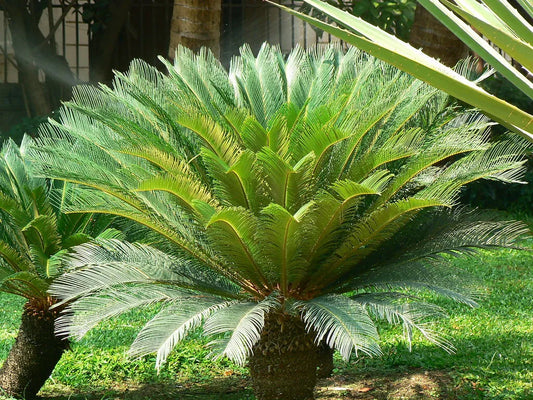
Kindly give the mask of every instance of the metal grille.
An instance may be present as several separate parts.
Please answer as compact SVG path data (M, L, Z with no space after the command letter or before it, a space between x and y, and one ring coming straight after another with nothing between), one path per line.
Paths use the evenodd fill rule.
M136 58L140 58L153 65L159 65L157 58L160 55L167 56L168 52L171 19L174 0L133 0L126 24L121 34L113 62L113 68L122 71L127 69L132 59Z
M324 44L339 40L326 33L318 33L312 27L277 7L260 0L223 0L221 38L221 59L226 60L237 53L239 47L244 43L248 43L255 52L264 41L274 44L279 45L283 52L287 53L297 44L303 47L319 44ZM284 5L298 10L304 2L295 0L279 0Z
M39 26L45 37L49 35L50 31L54 30L53 36L55 45L59 55L64 56L78 79L83 81L88 80L89 67L88 30L87 24L83 23L81 16L81 8L87 0L73 0L66 3L64 0L52 1L52 10L53 18L49 19L48 10L44 10ZM7 19L2 10L0 13L0 81L6 83L14 83L18 82L18 77L12 44L12 39L9 31ZM53 25L50 21L60 22L55 31ZM73 6L67 10L67 6Z
M327 34L318 35L311 27L276 7L261 0L223 0L221 24L221 59L227 63L243 43L249 43L255 52L264 41L279 45L285 53L297 44L305 47L319 43L327 43L336 39ZM120 38L119 45L114 55L113 67L120 70L126 69L132 58L142 58L153 64L157 64L157 55L166 55L168 50L170 24L174 0L134 0L129 15L128 20ZM54 38L58 54L65 57L76 77L81 81L87 81L89 77L89 45L90 37L88 24L82 21L82 6L92 0L52 0L53 21L61 21L54 33ZM0 83L18 83L18 77L7 20L0 10ZM44 10L39 27L45 36L51 31L47 10ZM302 1L290 0L281 0L288 7L297 8L302 5ZM65 4L72 4L72 8L65 14Z

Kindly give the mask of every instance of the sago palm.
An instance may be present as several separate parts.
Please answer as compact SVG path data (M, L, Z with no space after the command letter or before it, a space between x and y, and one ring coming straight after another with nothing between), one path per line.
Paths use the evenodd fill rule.
M94 218L87 214L69 215L62 213L62 204L71 194L72 185L36 177L32 174L29 164L23 157L28 145L29 138L25 137L20 148L12 140L5 143L0 152L0 291L24 297L27 301L24 306L20 328L16 341L0 370L0 393L6 393L12 396L29 399L34 397L51 373L68 345L69 341L54 334L54 323L59 313L59 309L51 310L54 301L47 292L50 284L61 272L61 257L70 247L82 244L105 229L111 218ZM110 238L112 230L102 237ZM57 202L52 198L56 192Z
M449 350L451 345L426 326L426 318L440 314L442 310L417 298L417 292L428 290L474 306L466 284L447 263L448 257L477 249L511 245L526 230L523 224L456 207L458 194L464 184L482 178L516 182L523 171L522 144L514 141L488 142L488 121L474 112L447 109L448 97L407 75L352 48L344 55L338 48L305 51L297 47L286 59L277 48L264 45L256 58L246 46L233 61L228 74L210 53L203 51L196 55L181 47L167 76L137 60L126 74L117 73L113 88L80 87L61 113L60 122L49 122L31 156L42 174L80 185L69 205L70 211L119 215L138 222L154 232L148 243L134 244L114 240L79 246L69 260L71 270L53 283L52 292L64 301L76 300L58 326L61 331L79 337L100 321L130 309L161 301L164 308L140 331L130 350L132 357L157 351L157 366L164 362L172 348L192 330L202 325L206 335L213 335L213 353L249 365L256 395L260 399L311 399L316 380L317 348L327 346L337 349L345 359L352 354L380 354L374 317L403 325L410 341L414 331Z

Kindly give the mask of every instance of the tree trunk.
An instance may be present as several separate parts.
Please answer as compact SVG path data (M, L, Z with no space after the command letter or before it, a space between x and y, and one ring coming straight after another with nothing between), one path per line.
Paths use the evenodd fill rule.
M36 310L29 302L25 305L17 338L11 350L0 371L0 388L7 394L15 398L33 399L52 372L63 353L67 349L69 344L68 340L59 338L54 333L54 323L57 313L49 310Z
M316 382L317 356L316 347L314 343L314 335L306 332L303 322L299 318L279 313L270 313L265 318L265 325L259 341L253 348L253 353L250 358L249 365L254 393L258 400L305 400L314 399L313 393Z
M108 83L112 80L112 69L111 67L114 53L119 40L120 34L126 23L131 5L133 0L116 0L109 3L109 15L106 19L106 23L97 32L93 33L90 43L90 82L95 83L101 82Z
M173 14L171 23L170 34L169 57L173 59L175 51L179 44L196 51L203 47L207 47L211 49L217 58L220 56L220 32L221 10L221 0L174 0Z
M33 116L48 114L60 105L61 100L70 98L72 85L76 83L74 76L68 65L64 56L59 56L56 51L55 46L48 41L39 28L39 23L42 13L42 9L36 0L29 2L17 0L0 0L0 5L6 14L13 43L13 48L19 72L19 79L32 112ZM42 82L39 78L40 72L45 78Z
M439 59L444 64L450 67L455 66L459 60L468 56L469 48L423 7L421 5L417 5L413 24L411 30L409 42L414 48L422 48L423 52L432 57Z
M31 48L32 44L27 25L28 22L24 3L16 3L12 0L0 3L4 9L7 16L10 31L13 42L13 47L19 73L19 82L21 83L24 94L28 102L33 115L44 115L49 114L52 110L50 98L45 84L39 81L38 70Z
M320 378L327 378L331 376L333 371L334 366L333 361L334 350L329 347L326 343L322 342L317 349L317 364L318 362L317 377Z

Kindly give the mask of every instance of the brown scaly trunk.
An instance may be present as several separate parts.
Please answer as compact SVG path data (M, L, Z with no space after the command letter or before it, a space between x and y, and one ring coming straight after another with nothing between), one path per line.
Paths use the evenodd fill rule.
M217 58L220 54L220 31L221 9L221 0L175 0L174 3L170 34L169 57L174 59L174 53L179 44L196 51L203 47L207 47L211 49Z
M7 394L15 398L33 399L52 372L63 353L68 348L69 340L57 338L54 332L54 322L58 312L36 308L31 302L25 304L22 319L17 338L9 354L0 371L0 388Z
M320 378L327 378L331 376L334 368L333 359L334 350L329 347L326 343L322 342L317 348L317 364L318 362L317 377Z
M434 17L422 6L418 5L416 8L414 20L411 30L409 42L414 48L422 48L423 52L435 58L440 59L442 63L450 67L455 66L459 60L468 56L468 47Z
M314 335L306 332L303 322L299 318L279 313L270 313L265 318L265 325L260 339L253 349L253 353L249 361L249 366L254 393L258 400L307 400L314 399L313 393L316 382L317 356L316 347L314 343Z

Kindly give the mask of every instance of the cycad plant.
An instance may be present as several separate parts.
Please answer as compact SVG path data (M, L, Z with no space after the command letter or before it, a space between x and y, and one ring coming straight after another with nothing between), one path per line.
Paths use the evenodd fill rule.
M11 140L5 143L0 152L0 291L26 298L17 339L0 370L0 393L27 399L33 398L50 375L69 343L64 337L56 336L54 332L54 323L60 310L50 308L55 302L47 292L50 284L61 272L61 257L72 247L86 242L104 230L110 221L109 217L93 217L87 214L69 215L62 213L62 204L71 194L72 185L36 177L32 174L30 165L23 157L30 139L25 136L20 148ZM108 230L103 237L110 238L114 231ZM56 192L57 201L52 200Z
M336 348L346 360L352 354L380 354L374 317L403 325L409 341L415 331L448 350L452 346L426 326L427 318L441 314L440 309L417 298L417 292L429 290L470 305L476 304L465 284L447 263L448 257L483 248L509 246L526 231L523 224L456 207L458 194L464 184L483 178L515 183L523 171L523 145L515 141L488 142L488 121L474 112L447 108L448 97L409 76L352 48L344 55L337 47L307 51L297 48L286 59L277 48L264 44L256 58L247 46L232 61L229 73L205 50L196 55L181 47L165 75L137 60L126 74L117 73L113 88L78 87L72 100L61 112L60 122L49 122L31 155L42 174L80 185L69 205L70 211L119 215L140 223L155 233L153 246L114 240L79 246L68 261L71 270L53 283L51 292L66 302L74 301L58 325L60 332L80 336L103 319L155 302L164 302L161 311L143 327L130 349L132 357L157 352L157 366L164 362L172 348L191 331L203 325L204 334L213 336L213 353L249 365L256 395L260 399L312 399L316 377L318 348Z

